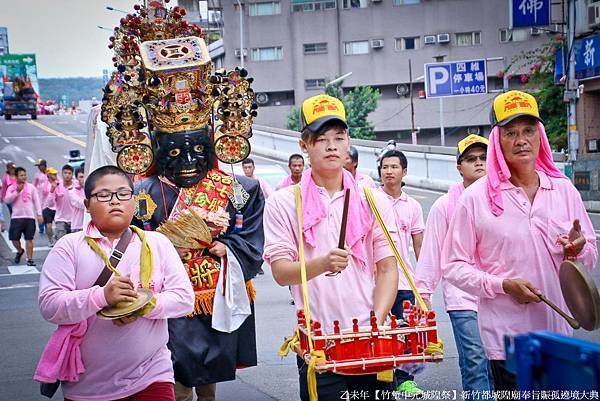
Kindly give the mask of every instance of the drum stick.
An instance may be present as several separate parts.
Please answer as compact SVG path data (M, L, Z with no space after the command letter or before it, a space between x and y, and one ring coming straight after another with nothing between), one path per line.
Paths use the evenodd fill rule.
M539 295L539 298L550 307L565 319L568 323L573 329L578 329L580 328L580 324L578 321L567 314L565 312L552 302L547 299L544 295Z
M341 226L339 239L338 244L338 249L345 249L345 244L346 230L347 224L350 194L350 190L348 187L345 191L344 200L344 206L342 216ZM335 276L341 272L339 271L335 272L330 272L325 275L330 277Z

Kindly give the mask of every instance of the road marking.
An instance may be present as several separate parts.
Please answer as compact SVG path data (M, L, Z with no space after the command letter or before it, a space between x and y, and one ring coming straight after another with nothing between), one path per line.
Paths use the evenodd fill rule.
M12 241L9 240L8 233L9 232L5 231L3 232L2 233L2 237L5 241L11 252L16 253L17 251L15 247L13 246ZM33 250L34 252L39 251L49 251L51 248L48 246L37 246L39 247L34 247Z
M36 160L35 160L30 156L25 157L33 164L36 164Z
M80 124L86 124L87 122L82 120L78 122L82 123Z
M6 139L8 138L2 137L2 139L5 143L9 144L10 142L10 140Z
M85 148L86 147L86 143L85 142L75 138L53 129L36 121L30 120L28 120L28 123L37 127L51 134L78 145Z
M16 284L8 286L0 286L0 290L20 289L25 288L35 288L39 286L39 283L26 283ZM10 276L4 274L0 274L0 276Z
M36 268L32 266L22 265L14 265L12 266L8 266L8 269L11 275L15 275L34 274L38 274L40 273Z

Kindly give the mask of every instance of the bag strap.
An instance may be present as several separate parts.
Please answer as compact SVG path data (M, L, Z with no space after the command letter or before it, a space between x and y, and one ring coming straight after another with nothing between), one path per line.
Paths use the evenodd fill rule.
M123 234L119 240L111 255L109 260L112 266L116 268L127 248L131 240L133 234L131 229L129 227ZM103 287L108 281L113 273L108 267L109 266L105 265L102 271L93 285L93 287L97 285Z

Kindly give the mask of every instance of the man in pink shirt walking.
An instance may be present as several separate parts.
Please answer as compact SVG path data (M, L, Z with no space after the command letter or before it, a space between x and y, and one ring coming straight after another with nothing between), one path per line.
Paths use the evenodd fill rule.
M36 188L42 204L43 206L45 199L46 195L44 195L43 191L44 185L48 182L47 171L47 162L43 159L39 159L35 165L39 168L35 175L33 184ZM46 229L43 223L39 225L39 230L42 235Z
M5 201L12 204L13 210L11 217L9 232L9 237L17 251L14 261L18 265L24 252L27 254L27 266L36 266L33 257L33 240L36 229L36 219L39 224L43 223L41 206L36 188L31 184L27 182L27 173L25 169L21 167L15 168L16 179L16 183L9 186L6 192ZM21 236L25 236L25 252L21 245Z
M85 197L84 190L84 173L83 169L78 169L75 174L76 180L71 191L68 191L69 199L70 200L73 213L72 212L71 227L71 232L81 231L83 226L83 220L85 207L84 204Z
M269 185L264 178L255 176L254 173L255 169L255 165L254 160L250 158L246 158L242 163L242 166L245 176L254 179L258 181L265 200L271 195L273 191Z
M477 135L470 135L458 143L457 162L457 169L463 178L462 182L452 185L447 193L436 200L429 212L422 247L417 265L415 281L420 293L431 308L430 298L442 278L441 261L441 254L448 227L459 198L466 188L485 175L486 152L489 141L485 138ZM489 377L488 361L485 354L479 331L477 315L478 298L461 290L442 279L443 296L446 309L450 317L458 353L463 390L477 392L490 391L492 388Z
M170 241L158 232L137 230L130 232L129 226L134 214L133 183L123 171L113 166L104 166L91 173L85 184L86 206L92 216L84 231L66 235L53 248L46 259L40 276L39 305L42 316L51 323L60 325L42 356L35 375L36 380L46 383L60 381L66 401L152 400L174 401L174 373L167 342L169 337L167 319L185 316L194 310L194 294L182 262ZM97 313L105 307L136 300L139 288L145 288L153 292L153 303L129 315L111 321L98 319ZM106 262L123 235L131 236L116 268L120 275L113 274L102 287L95 282L106 268ZM78 334L59 346L53 340L66 330ZM64 355L60 361L51 355ZM52 344L66 349L52 349ZM69 370L73 366L80 366L76 371Z
M73 186L73 168L69 165L64 165L62 169L62 182L53 183L50 192L49 197L51 201L55 201L56 205L55 226L55 241L57 241L65 235L71 232L71 222L73 211L70 199L68 192L72 190Z
M572 330L565 320L540 301L539 295L543 294L565 311L566 305L562 295L558 275L560 265L564 258L575 258L590 271L595 267L598 255L594 230L579 194L573 185L554 165L551 150L538 109L537 101L530 95L519 91L511 91L495 97L492 113L492 129L487 157L487 175L468 187L460 198L452 219L442 253L442 270L444 278L460 289L479 297L479 324L483 343L490 362L495 390L517 390L516 376L505 368L504 335L512 336L536 330L547 330L571 336Z
M12 214L12 207L11 203L7 202L5 198L7 190L11 185L16 183L16 176L15 172L16 166L14 162L8 162L6 166L6 171L2 178L2 185L0 195L1 200L7 207L9 211L9 215Z
M51 167L47 169L47 176L48 180L42 188L43 199L42 202L42 214L50 247L54 246L55 241L53 228L53 224L56 213L56 199L54 196L50 197L50 192L56 188L59 183L57 176L58 171L55 168Z
M299 183L302 177L303 172L305 163L304 158L301 154L292 154L289 158L288 162L288 166L290 170L290 175L281 181L276 187L276 191L283 188Z
M352 174L355 180L360 187L364 187L364 186L375 189L378 187L370 176L361 174L358 170L358 162L359 158L358 149L354 146L350 146L349 149L348 154L345 160L344 167L347 170Z
M383 185L381 190L389 200L392 206L395 223L397 227L399 240L399 249L407 267L414 278L414 270L410 263L410 243L412 238L414 252L417 260L419 259L423 233L425 227L422 209L419 203L401 189L405 185L402 181L407 172L408 163L405 155L400 151L394 148L385 150L380 156L378 168ZM406 299L415 305L415 297L402 269L398 265L399 275L396 298L391 312L398 317L403 317L403 303ZM414 396L420 396L424 392L416 385L413 375L401 369L396 369L395 374L397 391Z
M395 259L390 247L367 205L363 195L351 174L342 168L348 151L349 137L343 104L338 99L325 95L319 95L305 100L302 107L304 127L299 145L310 157L312 168L304 172L299 184L302 196L304 246L311 316L320 322L325 333L332 334L335 320L339 321L341 329L352 327L352 319L357 317L359 325L369 324L370 314L373 310L380 325L388 314L395 298L398 276ZM304 310L299 257L299 235L294 186L289 186L274 193L267 201L264 212L264 229L265 235L264 260L271 265L273 275L278 284L291 287L297 310ZM339 401L347 391L366 391L370 400L374 399L376 390L391 390L390 384L377 381L376 375L345 376L327 372L316 376L319 401ZM345 249L338 248L345 189L350 189L350 196ZM307 365L303 359L297 358L301 397L303 401L309 401ZM389 202L378 192L373 192L384 221L393 219ZM396 238L396 227L390 227L391 237Z

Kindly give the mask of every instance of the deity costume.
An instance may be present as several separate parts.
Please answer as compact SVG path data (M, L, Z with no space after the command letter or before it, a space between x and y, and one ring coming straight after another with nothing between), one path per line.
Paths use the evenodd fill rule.
M135 5L136 12L122 19L109 46L115 50L117 71L105 90L102 108L102 119L107 125L107 133L119 167L135 176L136 210L134 224L147 230L156 230L166 235L176 247L184 249L183 263L195 292L195 310L186 317L169 320L169 348L172 354L176 381L187 387L192 387L235 379L235 368L257 365L253 303L255 294L251 281L262 265L263 234L262 225L263 196L258 181L225 173L218 168L218 161L228 164L238 163L249 155L253 121L257 108L245 69L219 70L211 75L212 65L202 30L182 19L186 11L179 7L167 9L161 1L151 1L148 6ZM225 245L226 252L221 257L213 253L217 243Z

